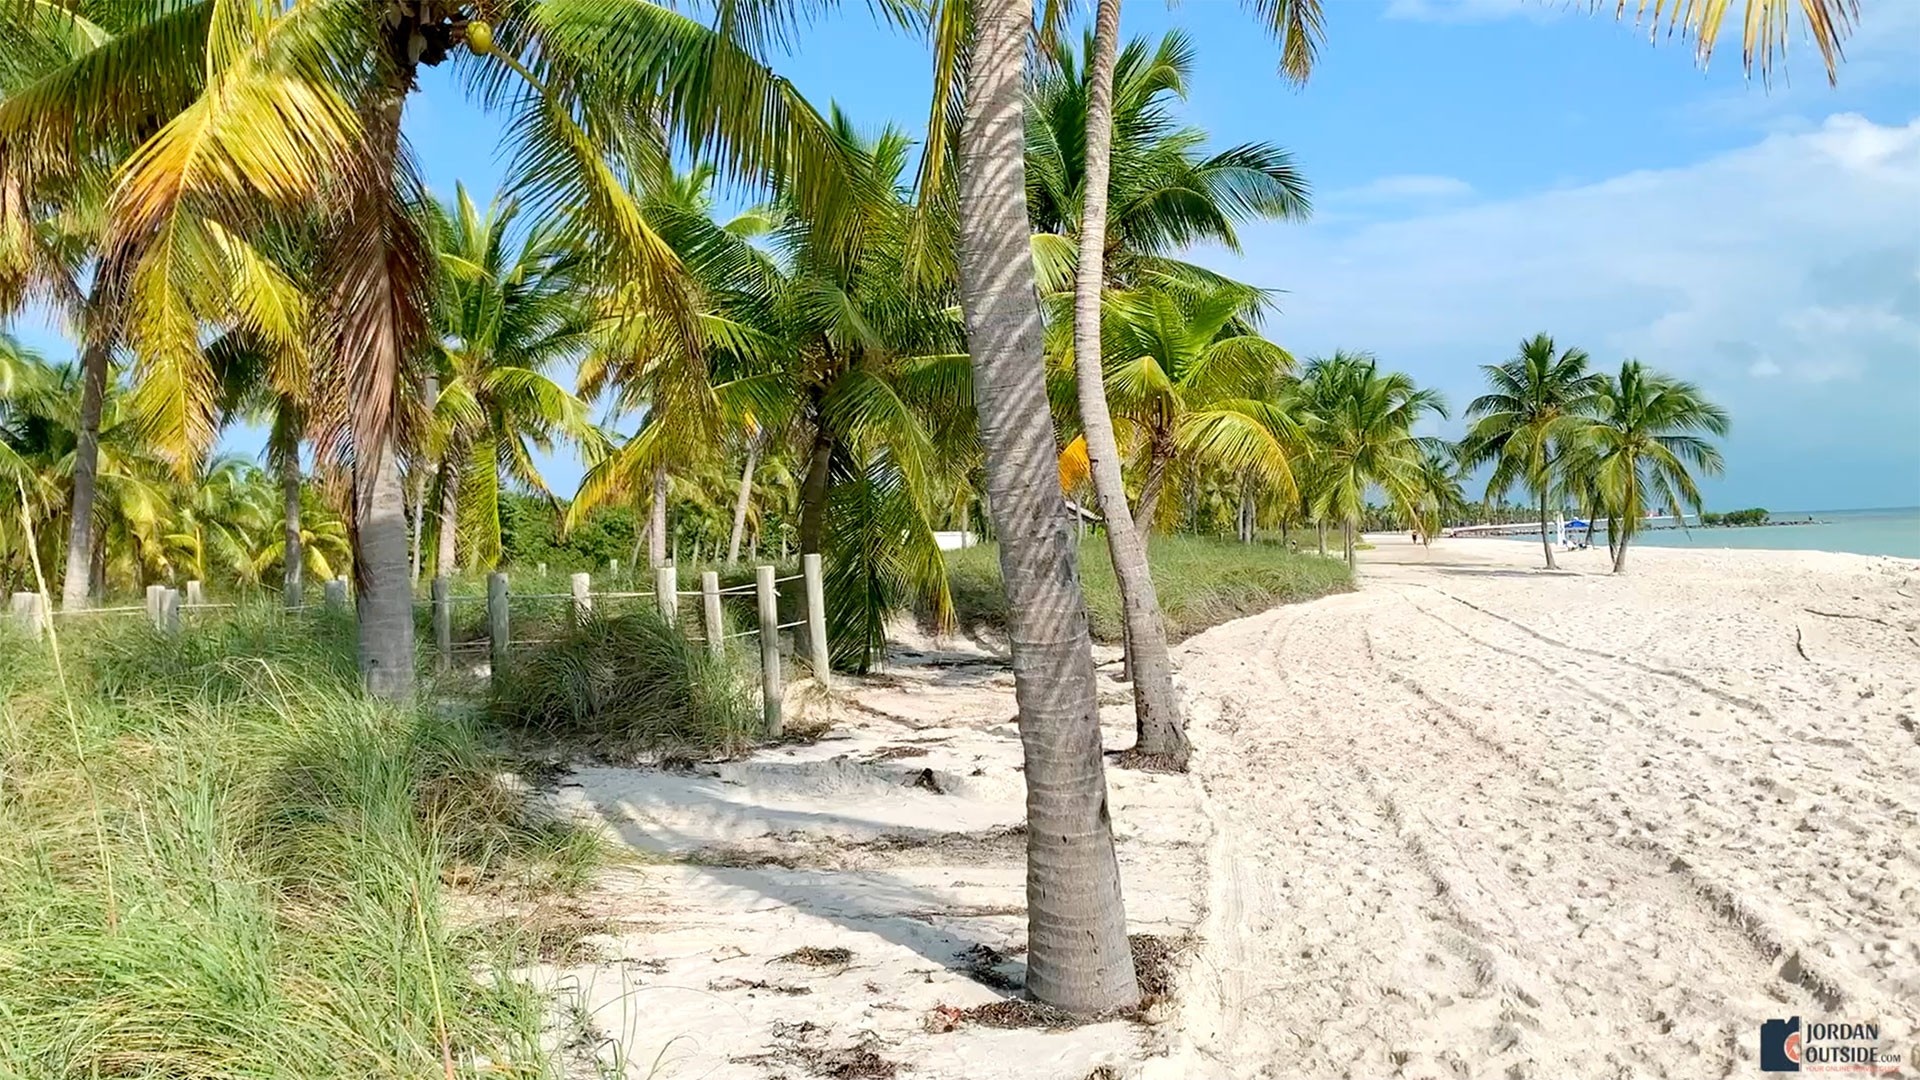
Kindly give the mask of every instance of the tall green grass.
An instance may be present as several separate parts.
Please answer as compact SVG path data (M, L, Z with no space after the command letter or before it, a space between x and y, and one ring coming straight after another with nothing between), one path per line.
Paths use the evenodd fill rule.
M1149 542L1149 562L1169 634L1176 641L1224 622L1282 604L1313 599L1352 588L1351 574L1342 560L1289 551L1266 543L1244 544L1186 536L1162 536ZM950 582L957 620L962 627L1004 629L1008 619L996 545L987 544L948 553ZM1120 599L1105 538L1091 535L1080 544L1080 572L1093 634L1097 641L1118 643L1123 635Z
M491 704L496 723L615 757L656 751L678 756L730 755L743 751L759 734L760 719L737 649L712 657L703 642L694 641L647 606L614 617L595 616L560 631L555 639L513 657L505 672L494 673Z
M64 640L72 696L63 695L44 643L0 639L0 1078L332 1078L554 1075L539 1035L548 1009L535 992L499 974L515 960L505 944L459 933L445 914L449 881L494 888L557 888L583 880L596 855L591 840L530 813L470 721L431 707L400 709L369 702L357 691L349 617L292 618L263 610L166 637L128 621L73 629Z

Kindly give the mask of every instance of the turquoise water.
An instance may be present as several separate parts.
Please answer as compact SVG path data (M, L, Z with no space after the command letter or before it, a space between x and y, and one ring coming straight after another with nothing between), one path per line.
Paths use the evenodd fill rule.
M1666 547L1813 550L1920 558L1920 507L1852 510L1784 511L1770 514L1774 520L1814 519L1815 524L1730 528L1644 529L1636 536L1634 543Z

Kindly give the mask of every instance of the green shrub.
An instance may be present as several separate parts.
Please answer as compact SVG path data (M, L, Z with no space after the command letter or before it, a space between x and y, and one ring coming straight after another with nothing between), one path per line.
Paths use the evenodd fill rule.
M759 714L733 652L711 657L704 643L693 641L648 607L610 617L594 616L580 625L564 629L557 638L514 658L508 670L493 676L492 710L498 723L615 756L654 751L697 756L734 754L749 746L758 729Z
M1148 549L1157 592L1170 637L1179 640L1226 621L1286 603L1304 601L1351 588L1351 575L1343 560L1291 552L1269 544L1241 544L1195 537L1154 537ZM950 582L957 622L963 627L1005 630L1007 611L996 546L986 544L948 553ZM1079 563L1093 636L1100 642L1119 643L1122 633L1120 601L1105 538L1095 535L1081 542Z
M443 1052L461 1076L481 1075L483 1058L525 1078L552 1071L539 1039L546 1005L532 989L496 974L512 962L500 943L463 940L446 924L445 881L546 888L582 881L598 851L586 835L531 813L470 721L433 708L400 709L368 701L354 688L352 656L333 622L261 612L165 638L128 620L92 625L65 636L70 698L55 679L47 646L11 640L0 651L0 1077L338 1078L443 1076Z

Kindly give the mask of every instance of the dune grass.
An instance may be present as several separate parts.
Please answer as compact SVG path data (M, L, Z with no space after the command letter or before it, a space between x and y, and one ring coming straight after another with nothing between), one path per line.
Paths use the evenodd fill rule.
M1169 634L1176 641L1232 619L1262 611L1279 604L1303 601L1352 588L1351 573L1340 559L1290 551L1270 543L1244 544L1185 536L1163 536L1150 542L1149 559ZM1004 630L1007 614L996 545L988 544L947 553L956 619L962 627ZM1118 643L1123 633L1119 595L1104 537L1090 536L1080 546L1080 569L1093 635L1098 642Z
M684 757L726 756L744 751L760 732L760 717L737 649L711 657L706 645L667 623L654 608L642 606L610 618L596 614L580 625L558 628L551 640L516 657L506 671L495 674L491 691L491 710L497 724L617 759L651 751Z
M46 645L12 637L0 642L0 1077L333 1078L557 1075L540 1038L548 1006L532 989L499 975L515 961L511 940L460 932L446 914L448 887L548 890L583 881L599 852L584 834L530 814L471 721L432 707L401 709L369 702L356 689L350 616L295 618L261 610L165 637L128 620L72 621L63 638L71 695L61 692Z

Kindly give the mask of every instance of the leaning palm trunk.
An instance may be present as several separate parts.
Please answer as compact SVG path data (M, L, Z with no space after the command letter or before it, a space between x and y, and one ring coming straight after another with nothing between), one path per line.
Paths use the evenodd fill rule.
M1154 756L1177 768L1184 768L1190 751L1173 686L1170 654L1145 547L1129 513L1120 457L1104 387L1100 325L1112 117L1112 88L1121 0L1100 0L1096 17L1087 112L1086 173L1078 250L1074 324L1075 360L1080 417L1098 505L1107 525L1106 535L1123 607L1128 672L1132 680L1136 719L1135 753Z
M62 586L62 608L79 610L89 605L93 548L93 509L97 485L100 424L112 345L107 328L108 285L113 275L107 266L98 267L87 300L87 342L82 357L82 394L78 436L74 456L68 542Z
M1027 792L1028 990L1037 1000L1080 1015L1132 1006L1140 996L1130 954L1104 776L1096 684L1087 620L1058 471L1044 375L1043 344L1025 207L1023 66L1032 16L1032 0L978 0L960 140L960 277L991 510L1007 597Z
M808 468L802 484L799 530L800 549L803 554L820 552L824 527L825 510L830 488L830 469L833 446L832 438L823 427L817 431L810 454Z
M441 492L436 541L435 573L439 576L452 576L456 569L458 529L458 500L459 478L450 461L441 468Z
M1540 532L1547 569L1557 569L1556 563L1547 523L1548 496L1544 482L1539 493L1539 522Z
M753 479L762 435L757 434L748 441L746 461L743 470L735 506L726 562L729 567L735 566L738 561L751 499Z

